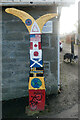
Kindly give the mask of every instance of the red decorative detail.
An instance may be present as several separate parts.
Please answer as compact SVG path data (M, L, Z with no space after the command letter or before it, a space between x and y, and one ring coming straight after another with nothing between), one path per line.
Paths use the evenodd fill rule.
M35 24L32 29L32 32L39 32L38 28Z
M30 42L30 49L33 49L33 42Z
M34 56L38 56L39 53L36 51L34 52Z
M44 110L45 106L45 90L29 90L29 101L30 109L33 110Z
M34 47L37 47L37 44L35 44Z
M41 49L41 42L38 42L38 48Z

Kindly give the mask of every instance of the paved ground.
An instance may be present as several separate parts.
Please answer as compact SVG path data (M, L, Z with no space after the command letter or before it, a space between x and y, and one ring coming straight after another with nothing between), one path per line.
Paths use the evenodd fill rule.
M51 100L49 102L50 113L46 114L48 115L43 115L43 117L52 118L78 118L78 62L77 64L75 63L70 64L63 62L63 55L68 52L70 53L71 52L70 48L71 50L71 45L69 44L63 43L63 50L60 54L60 79L62 86L61 94L60 94L54 98L51 98ZM78 47L76 44L74 48L75 51L74 52L76 56L78 53Z
M43 112L38 113L30 115L25 114L25 105L27 105L26 103L28 102L27 99L23 98L22 100L17 100L17 101L16 103L15 100L13 105L13 101L9 103L5 104L3 104L3 115L4 117L8 117L12 118L15 117L22 118L26 118L30 117L33 118L37 117L42 118L78 118L78 63L74 63L70 64L63 62L63 55L68 52L70 53L70 48L71 48L70 44L63 43L63 50L60 54L60 79L62 86L61 93L56 96L52 95L48 96L46 99L46 110ZM75 45L75 54L78 54L78 47L79 46Z
M71 48L70 44L63 43L63 50L60 54L60 80L62 85L62 89L60 94L59 95L55 97L51 96L51 99L49 99L49 104L50 112L48 114L42 115L42 117L53 118L78 118L78 63L73 63L71 64L63 62L63 55L68 52L70 53L71 52L70 48ZM75 52L74 50L75 55L79 54L78 53L78 47L76 44L74 47Z

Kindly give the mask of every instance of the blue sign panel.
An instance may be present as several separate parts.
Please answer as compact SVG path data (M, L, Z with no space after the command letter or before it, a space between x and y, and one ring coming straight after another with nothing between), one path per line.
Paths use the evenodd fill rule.
M42 59L31 59L30 62L30 67L43 67L43 64Z

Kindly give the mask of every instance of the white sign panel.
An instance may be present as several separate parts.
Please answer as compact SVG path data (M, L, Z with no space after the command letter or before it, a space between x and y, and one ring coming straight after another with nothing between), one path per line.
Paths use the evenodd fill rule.
M52 21L49 21L43 26L42 33L52 33L53 31L53 25Z
M30 50L30 57L31 61L33 59L39 59L37 58L42 59L42 50Z

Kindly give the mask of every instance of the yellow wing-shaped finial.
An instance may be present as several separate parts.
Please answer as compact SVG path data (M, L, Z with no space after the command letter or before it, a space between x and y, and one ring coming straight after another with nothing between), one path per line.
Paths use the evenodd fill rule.
M42 29L45 23L49 20L58 15L56 13L52 13L50 14L46 14L38 18L36 21L40 29L41 32L42 30Z
M32 16L25 12L24 11L13 8L7 8L5 11L8 13L12 14L20 18L26 26L30 34L31 28L35 20Z
M30 15L27 13L21 10L20 10L13 8L7 8L5 11L8 13L12 14L20 18L26 26L30 34L41 33L42 31L42 29L44 25L48 20L53 18L54 17L58 15L56 13L46 14L42 16L36 20ZM37 31L39 32L36 32Z

